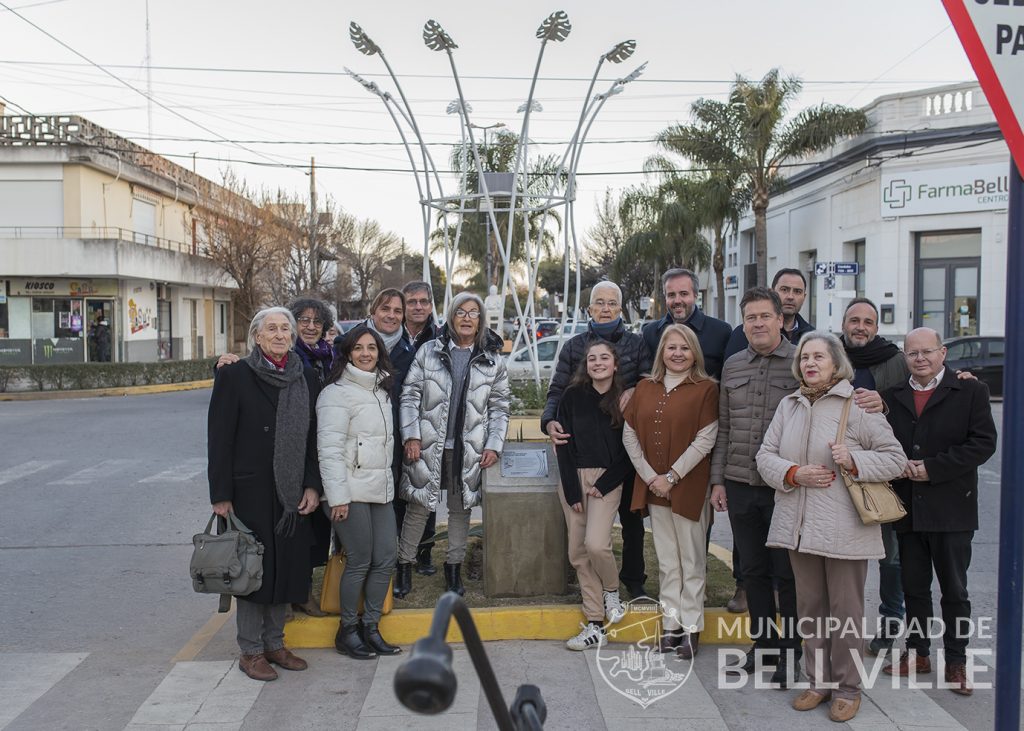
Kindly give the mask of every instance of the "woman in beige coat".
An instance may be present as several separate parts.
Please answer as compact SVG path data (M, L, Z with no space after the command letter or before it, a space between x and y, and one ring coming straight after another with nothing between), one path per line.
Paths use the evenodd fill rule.
M864 618L864 590L868 561L885 555L879 525L863 525L837 468L841 466L865 481L887 481L901 476L907 459L882 413L868 413L852 403L844 439L836 440L843 406L853 395L853 369L839 340L833 334L816 330L802 337L794 358L793 370L802 387L782 400L767 431L756 459L759 473L777 492L767 546L788 549L796 582L798 629L805 639L805 669L811 685L792 702L796 710L809 711L831 697L830 718L840 723L853 719L860 707L860 679L854 655L861 654Z

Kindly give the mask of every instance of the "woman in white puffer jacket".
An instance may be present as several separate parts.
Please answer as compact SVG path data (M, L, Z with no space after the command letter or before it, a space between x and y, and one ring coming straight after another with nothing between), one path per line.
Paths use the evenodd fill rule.
M392 504L395 488L391 465L393 457L393 418L389 395L392 374L386 348L380 336L364 325L359 325L349 332L341 343L332 372L317 401L317 444L327 512L346 553L346 563L340 586L341 622L334 642L338 652L357 659L396 654L401 650L387 643L379 634L378 625L396 561L397 533ZM361 593L366 595L361 633L357 611Z

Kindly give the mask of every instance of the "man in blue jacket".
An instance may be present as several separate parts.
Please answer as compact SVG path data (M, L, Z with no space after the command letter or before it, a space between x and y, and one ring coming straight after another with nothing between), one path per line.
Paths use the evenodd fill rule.
M732 331L728 323L706 315L695 303L700 280L694 272L683 268L674 268L666 271L661 278L667 313L663 319L646 324L641 332L651 354L655 354L663 331L670 324L684 324L696 333L704 358L706 372L716 379L720 378L725 357L724 353Z

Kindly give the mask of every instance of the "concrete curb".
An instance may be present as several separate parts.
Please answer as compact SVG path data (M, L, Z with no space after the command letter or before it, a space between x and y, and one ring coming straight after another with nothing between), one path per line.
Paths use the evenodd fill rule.
M513 640L565 640L576 634L585 618L577 605L537 605L528 607L495 607L471 610L482 641ZM286 644L293 648L332 648L339 621L337 616L318 618L297 615L285 628ZM379 629L389 642L402 645L411 644L428 633L434 609L397 609L381 618ZM705 626L700 638L702 644L746 644L750 642L746 624L747 614L732 614L721 608L707 608L705 612ZM657 632L656 625L660 618L657 603L633 603L623 621L608 628L609 638L614 642L637 642ZM448 642L462 642L462 634L453 620L448 633Z
M0 401L25 401L71 399L116 396L122 396L163 393L210 388L213 384L213 379L165 384L82 390L52 391L39 391L0 393Z

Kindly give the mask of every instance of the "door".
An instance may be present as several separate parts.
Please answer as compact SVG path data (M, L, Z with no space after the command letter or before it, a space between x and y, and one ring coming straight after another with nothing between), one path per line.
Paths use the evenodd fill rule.
M103 300L87 299L85 309L85 321L82 326L86 328L87 336L86 341L88 361L97 362L112 362L117 340L117 332L114 314L114 300Z
M198 323L197 300L188 300L188 305L190 324L190 359L196 359L201 357L198 351Z
M172 329L172 309L170 300L160 300L158 302L158 351L160 360L169 360L174 358L172 337L171 333Z
M918 275L918 298L916 326L929 327L939 332L943 339L978 335L978 308L980 273L980 260L968 259L925 261L921 262Z

